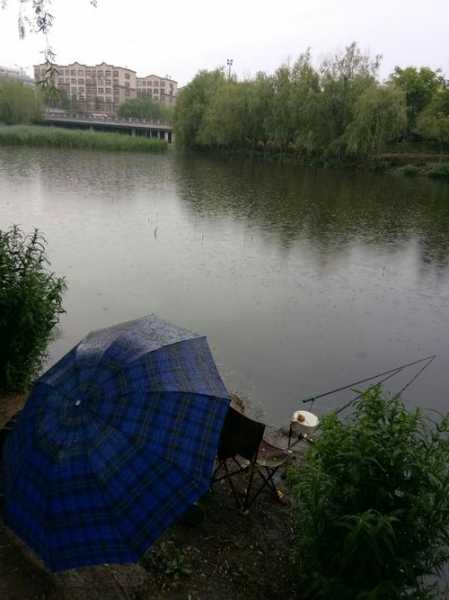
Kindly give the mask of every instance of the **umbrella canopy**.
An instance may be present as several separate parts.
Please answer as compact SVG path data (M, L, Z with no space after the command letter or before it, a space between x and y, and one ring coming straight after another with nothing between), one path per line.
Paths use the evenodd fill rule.
M43 560L53 571L93 564L135 562L170 524L208 490L220 434L229 403L229 396L216 367L206 339L151 315L144 318L91 333L36 382L15 428L8 438L4 450L5 486L5 521Z

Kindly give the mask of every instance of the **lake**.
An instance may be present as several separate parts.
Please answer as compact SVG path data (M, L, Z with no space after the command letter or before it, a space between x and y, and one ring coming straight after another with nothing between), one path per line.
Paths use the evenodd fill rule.
M292 411L303 406L302 399L430 354L438 357L406 393L406 403L441 411L449 409L449 185L428 180L348 171L304 169L293 165L187 156L171 151L166 156L2 147L0 151L0 229L17 223L29 231L36 226L45 233L53 271L66 277L65 313L48 355L51 365L90 331L152 312L207 336L226 385L249 401L251 415L277 426L287 424ZM349 400L355 394L346 392L315 402L314 410L321 414ZM417 370L388 381L388 390L397 391Z

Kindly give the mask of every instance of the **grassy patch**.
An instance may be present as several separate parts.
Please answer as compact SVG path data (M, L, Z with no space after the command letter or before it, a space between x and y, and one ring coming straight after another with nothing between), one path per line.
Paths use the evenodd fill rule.
M41 146L60 148L90 149L95 150L145 152L164 152L167 148L167 142L163 140L128 135L117 133L109 133L37 126L28 126L18 125L16 126L0 126L0 145Z

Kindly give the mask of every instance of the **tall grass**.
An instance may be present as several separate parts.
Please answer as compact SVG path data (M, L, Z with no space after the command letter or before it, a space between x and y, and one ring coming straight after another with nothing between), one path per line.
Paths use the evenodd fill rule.
M58 277L51 271L46 252L46 240L37 230L27 235L16 225L5 231L0 231L0 392L22 391L27 389L43 364L46 357L46 349L62 311L62 296L66 286L63 278Z
M167 142L163 140L121 134L78 130L39 126L29 126L18 125L14 126L0 126L0 145L42 146L61 148L87 149L113 151L150 152L163 152L167 150Z

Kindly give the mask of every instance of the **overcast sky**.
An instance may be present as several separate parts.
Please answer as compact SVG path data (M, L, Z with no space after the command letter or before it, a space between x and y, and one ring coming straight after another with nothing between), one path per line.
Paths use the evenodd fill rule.
M341 50L352 41L357 41L363 50L384 55L382 75L386 76L396 65L427 65L433 68L442 68L449 76L449 0L377 0L373 2L357 0L230 0L220 3L213 0L98 0L98 8L91 7L88 0L52 0L55 24L51 34L51 43L57 54L57 61L62 64L74 61L91 64L104 61L132 68L141 76L149 74L169 75L182 85L189 81L200 68L210 69L225 64L227 58L234 58L234 71L240 76L254 75L260 69L271 73L280 63L293 58L310 46L317 61L327 54ZM19 41L17 25L18 0L8 0L8 7L0 12L0 66L20 65L29 70L33 64L41 61L40 52L46 44L41 36L32 34Z

